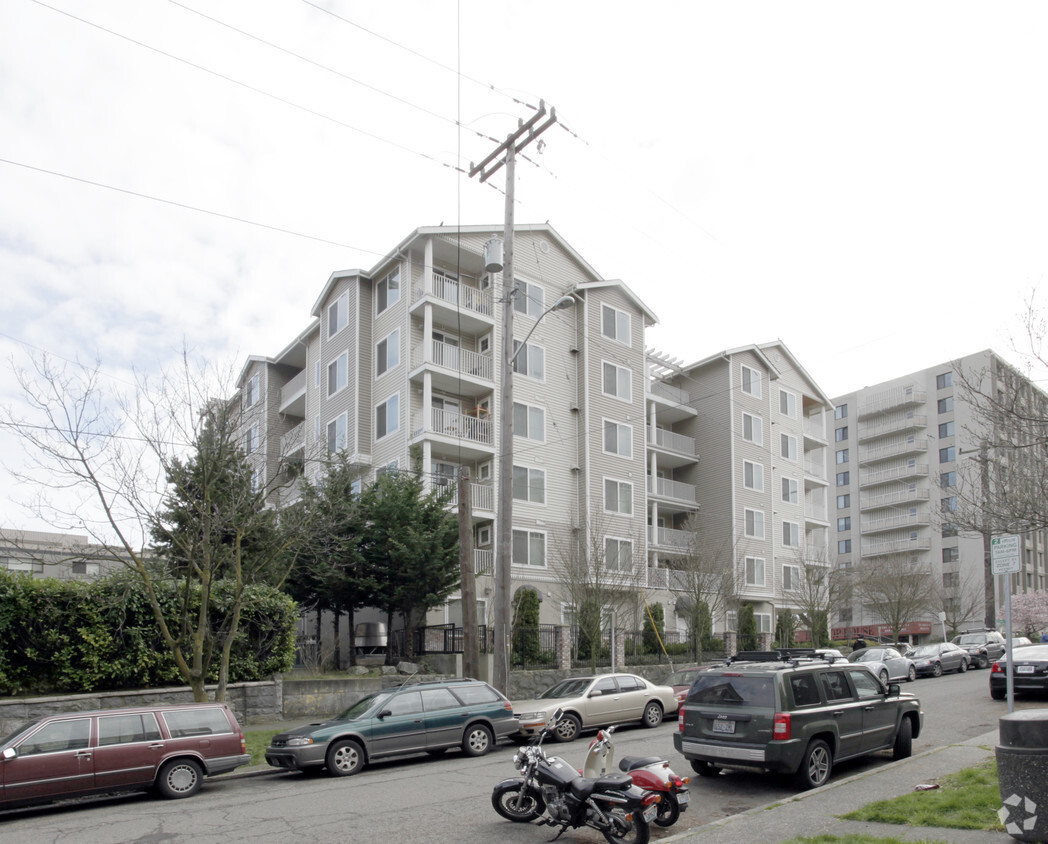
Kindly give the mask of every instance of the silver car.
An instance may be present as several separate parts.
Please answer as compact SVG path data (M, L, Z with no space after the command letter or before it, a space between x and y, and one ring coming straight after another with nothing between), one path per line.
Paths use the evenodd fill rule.
M871 647L853 651L848 657L849 662L864 664L878 677L885 686L891 681L896 680L914 681L918 675L913 660L903 656L895 647Z

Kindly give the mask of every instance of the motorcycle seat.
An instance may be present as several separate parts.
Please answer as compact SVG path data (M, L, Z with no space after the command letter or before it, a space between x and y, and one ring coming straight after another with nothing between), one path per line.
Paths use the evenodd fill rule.
M589 798L595 790L626 790L632 786L632 779L626 774L611 774L595 778L578 777L571 781L569 787L573 795L582 800Z
M653 756L645 757L632 757L628 756L621 759L619 765L620 770L627 772L655 764L663 763L666 761L664 757Z

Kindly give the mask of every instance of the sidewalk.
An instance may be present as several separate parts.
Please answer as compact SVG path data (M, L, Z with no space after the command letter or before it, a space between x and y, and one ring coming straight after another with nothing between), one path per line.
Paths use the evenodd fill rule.
M660 843L674 841L715 841L719 844L769 844L803 836L832 835L842 837L860 835L888 837L916 841L944 841L953 844L1014 844L1015 839L1005 833L908 826L839 820L838 816L873 802L898 797L911 792L915 786L975 765L993 755L999 732L994 730L960 744L937 748L871 771L840 780L833 779L823 787L799 794L793 798L753 809L674 836L660 839Z

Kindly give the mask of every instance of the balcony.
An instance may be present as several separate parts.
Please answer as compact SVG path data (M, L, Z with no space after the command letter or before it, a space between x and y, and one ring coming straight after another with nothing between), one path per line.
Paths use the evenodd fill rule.
M475 575L492 575L494 572L494 551L485 549L474 549L474 569Z
M414 282L412 292L412 312L428 302L433 305L436 312L446 321L451 320L464 331L475 334L490 331L494 325L494 303L492 291L469 286L437 269L433 269Z
M917 501L929 501L930 493L929 488L914 488L916 489L895 490L874 495L860 496L860 510L870 510L883 507L897 506Z
M919 536L915 539L889 540L862 544L861 553L862 558L891 554L897 554L926 551L930 549L931 545L930 538L925 536Z
M675 481L663 478L648 476L648 488L649 494L670 501L687 504L693 507L697 505L697 489L695 485Z
M305 446L305 423L303 422L296 425L282 435L280 447L282 456L286 458L304 450Z
M869 486L896 481L925 477L929 475L929 464L915 464L911 465L875 471L861 471L860 476L860 486Z
M666 468L679 466L694 462L698 459L696 442L694 438L676 433L662 428L654 428L647 426L647 446L660 449L663 453L659 458L659 465Z
M648 525L648 541L650 546L657 549L681 552L688 550L695 541L695 532L662 527L656 527Z
M926 402L926 391L915 389L911 386L891 389L872 396L858 406L858 415L860 419L889 411L894 409L922 405Z
M827 474L825 450L823 450L821 457L812 457L804 459L804 464L805 480L811 480L827 483Z
M872 447L860 447L859 451L860 461L866 463L914 454L928 452L928 440L922 437L909 440L888 442Z
M919 511L915 513L902 513L873 519L865 518L861 523L861 532L865 534L915 527L926 526L930 525L930 517L927 512Z
M661 423L672 424L688 419L694 419L697 415L697 411L691 404L691 397L686 391L656 379L649 378L645 384L646 396L651 399L655 410L657 420Z
M471 510L476 511L494 512L495 487L491 484L474 483L470 482L470 504ZM446 485L453 486L452 495L448 506L459 507L459 486L457 482L448 481Z
M804 418L803 423L803 433L806 438L817 440L823 443L828 443L824 413L817 416Z
M426 438L432 439L434 456L452 456L458 459L467 460L484 458L492 456L494 441L492 422L486 418L480 418L442 409L432 408L428 416L422 410L412 413L412 439Z
M885 419L877 419L858 425L858 438L860 442L910 430L922 430L927 428L928 420L927 414L910 414L892 417Z
M281 387L279 412L286 415L305 419L306 371L302 370L289 381Z
M430 344L428 361L423 354L425 347L423 343L415 344L411 354L412 376L417 378L426 369L432 374L432 386L438 390L455 394L475 396L490 393L494 385L494 356L477 353L433 339Z

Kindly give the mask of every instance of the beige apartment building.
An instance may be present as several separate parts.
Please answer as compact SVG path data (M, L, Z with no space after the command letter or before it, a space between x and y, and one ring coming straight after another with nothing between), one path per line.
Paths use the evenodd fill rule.
M385 468L419 470L432 484L453 484L462 468L469 468L479 620L492 622L499 452L508 445L513 453L512 593L524 587L539 592L542 623L570 623L573 611L563 566L583 541L638 599L634 617L617 622L639 630L643 601L663 603L668 630L685 630L675 612L680 583L672 574L687 551L690 518L703 511L717 516L721 535L739 538L726 551L752 571L741 596L759 603L762 625L769 630L783 598L784 567L803 548L827 543L826 412L831 405L781 343L747 347L685 367L644 347L645 331L657 318L627 283L602 277L550 225L523 225L515 228L514 338L526 343L513 360L513 442L500 443L501 317L509 292L501 274L485 271L485 245L502 227L419 227L372 267L332 273L314 303L311 321L276 356L248 358L240 377L245 446L259 482L269 488L274 505L295 500L302 483L321 478L329 453L343 449L366 478ZM431 624L462 621L458 596L430 616ZM714 624L719 632L732 623L726 612ZM564 296L570 296L573 307L551 309ZM758 511L765 521L749 532ZM754 466L764 474L755 486Z
M979 386L981 392L1001 398L1023 392L1044 404L1044 394L998 355L986 350L834 398L832 542L838 564L846 571L886 555L905 555L916 567L929 571L940 594L942 608L930 607L922 616L912 619L902 633L914 641L937 640L943 635L939 611L953 619L960 614L961 627L982 627L987 614L1002 626L1003 576L994 578L993 606L985 606L984 571L989 545L982 535L961 529L953 520L978 485L997 495L998 474L994 462L1006 458L993 444L1015 441L1007 421L990 431L973 411L973 400L963 386L964 379ZM1039 530L1022 534L1022 571L1012 576L1013 593L1046 589L1045 534ZM857 596L837 613L834 634L838 639L889 634L884 622Z

